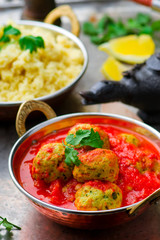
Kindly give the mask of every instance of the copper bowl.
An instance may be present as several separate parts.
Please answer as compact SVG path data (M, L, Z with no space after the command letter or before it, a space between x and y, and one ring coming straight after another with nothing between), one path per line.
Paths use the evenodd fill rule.
M26 118L25 112L29 107L23 106L19 115L17 123L17 128L19 135L22 135L13 147L9 156L9 172L12 179L17 188L27 197L35 208L40 212L53 220L58 223L64 225L74 228L91 229L100 229L109 227L124 223L133 219L139 215L151 204L156 201L160 198L160 188L143 200L131 205L111 210L93 211L86 211L72 210L59 207L46 203L34 197L21 186L17 179L16 168L19 164L20 160L27 148L31 145L33 140L38 139L56 130L59 130L68 127L70 127L79 122L93 123L93 121L96 117L96 124L98 118L102 124L110 124L127 129L131 129L132 131L137 132L143 136L149 138L159 149L158 145L160 144L160 133L148 125L136 120L123 116L113 114L91 113L78 113L59 116L46 121L37 125L25 133L24 134L25 129L19 132L19 126L24 127L24 118ZM54 111L50 114L54 116Z
M87 68L88 62L88 55L85 47L81 40L75 35L72 33L58 26L47 23L29 20L18 20L17 19L16 24L21 25L37 27L40 27L51 31L57 33L64 35L73 41L79 48L82 52L84 58L84 62L81 71L77 77L68 85L59 90L52 94L46 95L42 97L36 98L36 100L40 100L46 102L52 106L53 107L57 106L58 103L59 105L64 98L64 97L69 94L70 90L71 92L75 86L81 78L85 72ZM9 119L15 120L18 109L20 105L24 101L17 101L15 102L0 102L0 120L11 120ZM47 19L46 17L46 22L49 22L48 17L50 17L50 15L48 15Z

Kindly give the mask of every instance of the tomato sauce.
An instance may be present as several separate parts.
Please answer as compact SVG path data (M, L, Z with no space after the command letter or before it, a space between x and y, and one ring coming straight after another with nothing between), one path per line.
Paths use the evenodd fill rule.
M137 133L131 131L120 127L116 127L112 125L94 124L101 128L108 133L110 144L110 149L118 156L119 162L119 176L117 181L115 182L120 188L122 190L123 198L122 206L126 206L137 202L143 199L152 193L160 187L160 173L150 170L140 172L136 167L139 163L139 160L142 159L146 152L151 163L156 160L160 164L160 155L157 147L146 138ZM45 183L43 180L37 181L32 178L30 169L31 169L33 160L40 148L45 144L53 142L62 142L66 136L70 128L65 128L67 129L60 130L55 133L52 133L40 139L31 146L30 146L21 162L20 166L16 170L19 177L18 181L22 185L24 189L32 195L41 200L61 207L72 209L77 209L74 205L74 197L76 192L76 188L77 184L82 184L75 181L77 180L71 178L67 183L64 183L59 180L56 180L49 184ZM138 147L132 144L125 142L117 137L121 133L130 133L134 135L139 139L140 143ZM62 188L66 190L62 192Z

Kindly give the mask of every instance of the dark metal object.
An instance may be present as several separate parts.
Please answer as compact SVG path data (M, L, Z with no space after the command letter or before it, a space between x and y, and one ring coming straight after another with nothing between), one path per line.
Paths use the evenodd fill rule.
M75 228L90 229L100 229L117 225L127 222L133 219L142 213L152 202L157 200L160 196L160 189L157 190L152 194L143 200L139 202L126 207L122 207L117 209L110 210L96 211L85 211L71 210L60 207L55 206L44 202L32 196L30 193L26 192L18 181L18 177L15 173L15 169L20 163L22 155L24 156L24 152L32 143L33 139L38 139L45 136L53 131L62 129L65 127L70 127L79 122L83 122L90 123L90 119L99 118L101 123L108 124L112 123L112 125L123 127L134 131L150 139L154 144L158 145L160 140L160 133L154 129L143 123L136 120L125 117L112 114L86 113L80 113L74 114L64 115L51 119L40 124L33 128L27 132L16 142L11 151L9 158L9 170L11 177L13 181L17 187L32 203L35 208L40 212L60 224Z
M152 55L146 62L147 67L151 69L156 71L160 71L160 53L159 53Z
M144 64L138 64L132 69L130 71L124 72L124 76L121 81L101 81L97 83L88 91L81 91L80 94L83 98L83 104L92 104L109 102L116 101L120 101L127 104L135 107L141 110L141 112L146 113L140 116L142 117L146 116L146 118L141 118L146 122L150 124L160 121L159 115L160 113L160 105L158 104L160 99L160 61L159 54L153 54ZM152 117L152 122L149 121L151 115ZM155 118L153 119L152 112Z

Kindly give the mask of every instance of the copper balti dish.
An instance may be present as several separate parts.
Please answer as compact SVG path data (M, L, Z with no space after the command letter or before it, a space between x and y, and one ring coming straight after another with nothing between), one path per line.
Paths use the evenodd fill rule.
M133 219L139 215L148 207L153 203L157 201L160 197L160 189L158 189L146 198L134 204L125 207L121 207L116 209L95 211L86 211L72 210L59 207L46 203L36 198L29 193L21 186L19 182L15 171L16 167L19 163L21 157L26 149L32 144L33 140L41 138L54 131L62 129L68 127L70 127L79 122L91 123L92 119L99 118L102 124L109 124L111 121L113 125L134 131L135 133L138 132L142 137L144 136L148 138L159 148L158 146L160 142L160 133L148 125L139 121L123 116L113 114L93 113L95 112L87 113L79 113L63 115L55 118L56 114L49 106L42 102L30 101L22 105L17 116L16 125L18 135L21 136L15 144L12 149L9 156L9 169L10 175L13 181L16 186L30 201L35 208L40 212L46 216L52 219L56 222L60 224L75 228L90 229L100 229L109 227L124 223L129 221ZM43 112L49 120L42 122L26 132L25 127L25 120L30 112L34 110L39 110Z
M54 107L60 104L67 94L71 91L72 91L75 86L81 78L85 72L87 68L88 62L88 55L85 47L81 40L78 38L80 30L80 25L76 16L70 7L66 5L61 5L63 6L58 7L49 13L44 20L44 22L35 21L29 20L15 20L14 22L19 25L38 27L46 29L52 31L52 32L61 34L69 38L70 39L78 46L82 53L84 58L84 62L80 73L79 74L71 83L57 91L51 94L36 98L36 100L40 100L46 102L52 106L53 107ZM12 120L16 118L16 116L18 109L20 105L24 101L19 101L13 102L9 101L11 102L0 102L0 120ZM52 24L57 18L62 17L60 16L65 16L69 18L71 23L71 32L60 27Z

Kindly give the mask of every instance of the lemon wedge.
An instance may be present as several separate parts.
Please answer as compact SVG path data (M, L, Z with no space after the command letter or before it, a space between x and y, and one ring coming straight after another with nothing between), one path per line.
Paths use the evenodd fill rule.
M123 72L129 69L123 64L122 64L113 57L109 56L111 57L108 57L106 61L102 64L101 71L105 77L105 78L109 80L113 80L117 81L121 80L123 76L122 73Z
M111 40L108 42L101 44L98 48L99 50L104 51L110 55L121 61L132 64L138 63L142 63L146 60L154 53L155 49L155 45L153 39L148 35L144 34L139 36L135 35L131 35L118 38Z

